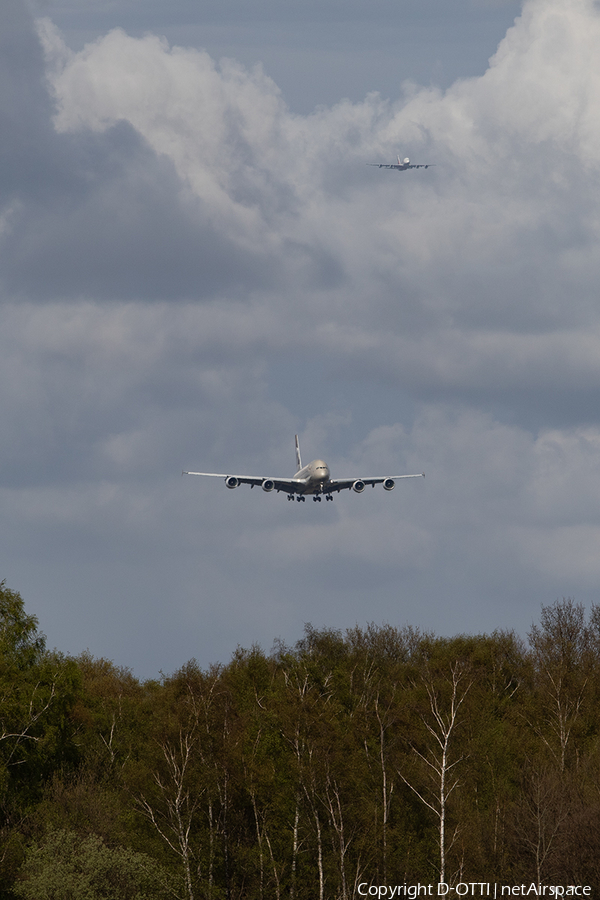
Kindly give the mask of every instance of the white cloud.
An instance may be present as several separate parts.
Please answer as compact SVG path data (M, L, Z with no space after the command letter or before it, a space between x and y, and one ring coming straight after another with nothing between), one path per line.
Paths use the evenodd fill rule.
M357 105L347 101L304 117L290 114L273 82L258 68L250 72L228 59L217 64L204 52L169 46L153 35L134 39L118 29L71 55L46 19L39 25L49 59L54 60L51 78L57 105L56 125L60 131L102 130L125 118L159 154L169 157L187 188L203 202L202 220L252 254L260 254L265 271L281 268L277 291L260 302L280 319L293 318L300 303L311 313L298 339L315 340L311 321L351 357L362 347L376 347L383 355L413 360L405 345L412 341L422 369L435 357L424 377L439 385L442 380L467 386L479 381L488 359L499 385L518 376L544 380L557 355L567 358L569 371L587 378L596 367L594 287L600 274L598 200L600 73L593 50L600 37L600 18L591 0L529 0L482 77L459 81L445 92L414 87L405 100L391 105L373 94ZM389 160L408 149L415 158L436 162L437 169L399 174L365 168L366 161ZM387 333L390 349L376 323Z

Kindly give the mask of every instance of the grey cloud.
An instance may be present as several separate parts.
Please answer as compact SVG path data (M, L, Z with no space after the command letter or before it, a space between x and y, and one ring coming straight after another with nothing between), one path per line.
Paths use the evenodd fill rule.
M60 136L65 158L73 164L71 178L48 196L29 197L8 216L8 226L0 247L3 289L11 297L125 299L205 298L229 289L266 287L273 278L263 258L249 253L210 226L198 201L182 197L182 186L168 161L158 158L128 123L121 122L103 134L79 138Z
M43 85L45 72L41 51L32 26L32 20L21 0L5 0L0 8L0 130L2 137L0 144L0 208L18 197L45 189L49 176L57 163L53 150L55 145L54 134L50 120L51 104Z
M53 106L46 90L41 50L22 2L11 0L0 11L1 52L0 121L3 137L0 153L0 213L4 214L0 236L1 283L5 295L15 298L61 299L66 298L205 298L223 291L264 287L277 282L277 261L263 256L256 248L251 252L213 225L199 201L186 192L170 161L156 154L128 122L119 122L103 133L57 134L52 124Z

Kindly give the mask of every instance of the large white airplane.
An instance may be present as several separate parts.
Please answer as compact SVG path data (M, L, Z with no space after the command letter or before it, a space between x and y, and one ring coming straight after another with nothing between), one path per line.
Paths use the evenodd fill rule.
M298 438L296 434L295 439L297 472L292 478L279 478L260 476L243 476L214 473L184 471L182 474L224 478L227 487L232 490L242 484L249 484L251 488L260 485L265 492L278 491L287 493L288 499L293 501L295 495L298 502L305 501L307 495L313 495L313 501L321 501L323 494L328 501L333 499L333 493L350 488L357 493L362 493L368 485L374 486L381 483L386 491L393 491L396 479L425 477L425 473L398 476L331 479L329 468L323 460L317 459L302 467Z
M409 169L413 169L434 167L436 164L410 164L410 160L408 157L403 160L402 161L398 154L397 159L397 164L368 164L366 165L382 168L391 169L399 171L404 171Z

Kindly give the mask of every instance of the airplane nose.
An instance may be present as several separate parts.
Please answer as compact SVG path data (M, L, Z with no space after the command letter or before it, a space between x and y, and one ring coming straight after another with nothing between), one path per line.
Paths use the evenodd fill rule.
M322 460L315 460L313 470L317 479L322 482L329 480L330 475L328 465Z

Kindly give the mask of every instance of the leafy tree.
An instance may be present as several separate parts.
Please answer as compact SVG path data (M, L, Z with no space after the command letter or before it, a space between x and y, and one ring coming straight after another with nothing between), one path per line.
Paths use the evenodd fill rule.
M47 835L42 843L31 845L14 893L25 900L163 900L167 897L179 898L178 883L148 855L118 847L109 847L97 836L91 835L83 839L76 832L56 831Z
M27 817L42 798L46 782L58 767L74 763L77 755L76 748L72 740L73 728L70 715L77 698L80 682L76 664L59 654L46 652L44 635L39 633L37 619L25 613L23 601L19 594L7 588L3 581L0 585L0 886L5 878L11 879L20 851L14 850L21 845L20 831Z
M462 708L474 679L469 663L459 658L452 660L444 666L432 666L428 661L421 674L421 684L427 696L420 705L418 715L423 727L421 740L412 744L413 751L421 766L423 787L417 787L400 772L402 779L428 808L433 812L438 821L439 873L440 881L445 883L447 854L455 842L458 832L458 825L449 839L446 832L449 799L460 783L456 768L465 758L466 754L460 747L456 749L456 733L461 724Z
M536 730L558 765L561 772L565 771L568 749L582 722L581 714L590 693L589 689L591 656L591 634L585 620L585 608L569 599L564 599L550 606L542 606L541 626L533 624L528 636L532 649L537 679L537 689L541 718Z
M26 614L20 596L0 585L0 896L10 896L16 878L19 897L123 900L175 896L182 900L298 900L304 896L350 898L364 877L388 884L431 879L437 867L443 880L549 878L561 883L600 884L600 725L596 712L600 691L600 607L594 607L587 625L583 608L569 600L542 609L541 621L530 630L530 650L511 632L444 639L409 628L371 625L346 631L306 627L304 638L292 648L278 644L270 656L257 647L237 650L229 664L203 671L194 660L161 681L139 682L130 671L85 653L73 660L47 652L35 618Z
M121 781L128 761L136 757L140 746L140 737L152 730L153 704L160 686L154 680L141 685L130 670L103 658L95 658L86 652L78 656L75 661L82 677L82 691L73 715L77 728L77 740L84 758L84 765L94 773L97 781L107 780L112 783Z
M537 884L547 881L560 882L562 874L557 866L560 847L564 840L564 833L570 814L570 798L560 774L553 768L543 767L537 759L533 764L525 767L522 778L521 789L514 805L511 825L518 864L518 873L524 878L534 879Z

